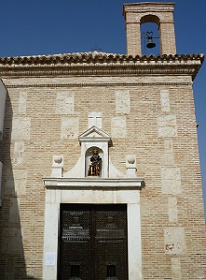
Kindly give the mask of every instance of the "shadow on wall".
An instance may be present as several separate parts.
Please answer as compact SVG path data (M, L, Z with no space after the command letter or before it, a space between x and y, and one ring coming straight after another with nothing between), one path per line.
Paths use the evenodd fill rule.
M11 161L10 155L13 155L14 151L14 144L11 138L13 112L11 102L7 93L3 139L0 150L0 158L3 163L2 182L2 206L0 209L0 277L1 280L39 279L28 275L26 270L25 259L29 263L29 256L25 256L24 250L24 246L29 247L29 239L24 239L24 233L26 233L27 228L21 229L20 212L22 218L27 210L26 195L23 191L21 176L22 176L22 165L19 163L19 169L15 169L15 174L12 167L12 166L18 164L15 159Z

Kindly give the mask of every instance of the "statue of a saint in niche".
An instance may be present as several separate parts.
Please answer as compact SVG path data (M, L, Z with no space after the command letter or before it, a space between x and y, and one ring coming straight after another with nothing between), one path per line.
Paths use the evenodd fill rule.
M98 151L99 150L95 149L93 150L93 154L90 159L91 162L89 166L88 172L88 176L99 176L100 174L100 167L102 160L98 153Z

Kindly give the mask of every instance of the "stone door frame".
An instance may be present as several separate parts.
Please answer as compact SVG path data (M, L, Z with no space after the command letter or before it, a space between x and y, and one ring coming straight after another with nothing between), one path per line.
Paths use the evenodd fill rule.
M143 179L135 178L110 179L90 178L81 178L77 179L65 178L43 178L46 190L45 213L44 241L43 272L43 280L57 280L57 268L58 246L60 215L60 203L110 204L127 204L128 253L128 280L142 280L142 260L141 237L140 199L140 191L144 184Z

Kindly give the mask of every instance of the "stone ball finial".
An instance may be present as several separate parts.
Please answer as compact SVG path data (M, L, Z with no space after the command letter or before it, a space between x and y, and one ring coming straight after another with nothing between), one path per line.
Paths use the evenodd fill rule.
M129 164L134 164L135 162L135 157L133 156L129 156L128 155L127 160Z
M62 163L62 159L63 161L62 156L54 156L53 158L54 162L58 164Z

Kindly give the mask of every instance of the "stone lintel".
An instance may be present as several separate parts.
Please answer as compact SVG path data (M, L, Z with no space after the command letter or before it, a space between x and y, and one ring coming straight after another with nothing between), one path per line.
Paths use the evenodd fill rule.
M46 189L92 189L96 190L101 189L107 190L116 189L116 190L121 189L126 189L124 190L133 189L140 189L145 186L144 185L144 179L142 178L119 178L121 179L102 178L91 176L93 177L81 178L59 178L43 177L44 184Z

